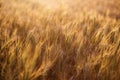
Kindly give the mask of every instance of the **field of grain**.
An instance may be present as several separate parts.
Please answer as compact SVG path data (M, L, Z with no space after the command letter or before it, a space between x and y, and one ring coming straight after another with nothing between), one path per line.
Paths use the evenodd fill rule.
M60 0L0 0L0 80L120 80L120 1L118 0Z

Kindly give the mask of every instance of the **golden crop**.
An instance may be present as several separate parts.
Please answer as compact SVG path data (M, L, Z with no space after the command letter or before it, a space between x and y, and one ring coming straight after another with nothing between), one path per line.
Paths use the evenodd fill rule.
M66 5L62 3L56 8L46 7L40 3L32 2L28 0L0 0L0 80L119 80L120 78L120 5L119 7L120 1L116 0L111 0L107 6L106 0L98 2L99 4L102 3L105 10L100 9L95 5L99 0L95 0L90 4L90 0L85 0L86 2L83 1L84 6L78 4L79 0L75 0L78 2L71 4L74 1L69 2L70 5ZM112 5L114 9L111 9L110 5ZM78 6L81 7L82 8L78 8Z

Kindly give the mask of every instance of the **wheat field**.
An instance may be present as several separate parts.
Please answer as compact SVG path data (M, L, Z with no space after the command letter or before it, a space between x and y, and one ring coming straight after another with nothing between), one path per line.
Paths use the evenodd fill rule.
M118 0L60 0L0 0L0 80L120 80L120 1Z

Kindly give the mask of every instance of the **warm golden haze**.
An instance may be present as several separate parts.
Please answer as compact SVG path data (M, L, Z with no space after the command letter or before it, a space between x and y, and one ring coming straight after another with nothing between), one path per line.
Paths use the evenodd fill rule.
M118 0L61 0L45 0L47 1L39 0L0 0L0 80L119 80L120 78L120 20L120 5L119 7L120 1Z

